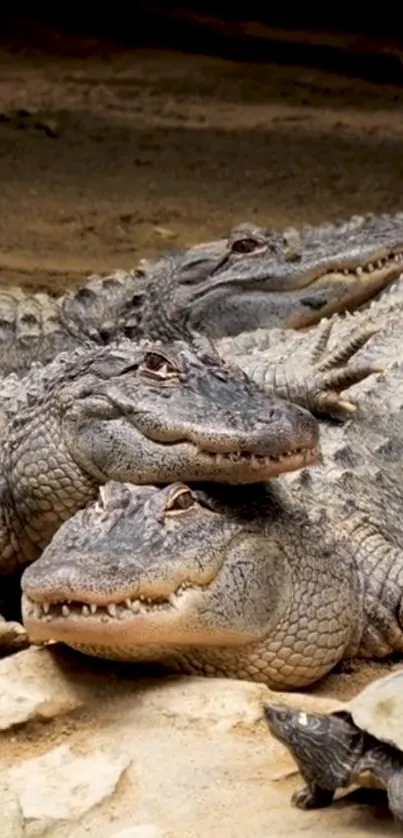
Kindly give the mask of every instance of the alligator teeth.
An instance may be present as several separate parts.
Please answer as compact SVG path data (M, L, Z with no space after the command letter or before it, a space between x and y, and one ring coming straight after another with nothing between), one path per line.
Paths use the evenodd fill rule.
M69 600L62 603L40 603L30 600L33 619L49 622L56 618L71 618L83 617L87 618L91 615L97 614L99 620L103 623L108 623L110 618L122 620L127 619L127 611L137 614L149 608L155 610L163 611L169 606L178 608L177 600L187 590L194 586L189 582L184 582L166 598L155 600L142 594L137 599L126 598L117 604L112 602L104 606L100 606L94 603L82 603Z
M349 269L345 268L335 269L344 276L348 276L354 274L360 277L366 273L371 273L378 269L378 270L383 268L394 261L399 263L403 261L403 252L397 253L389 253L386 257L377 259L374 263L370 263L363 265L358 265L357 267ZM330 273L332 273L334 269L330 269Z

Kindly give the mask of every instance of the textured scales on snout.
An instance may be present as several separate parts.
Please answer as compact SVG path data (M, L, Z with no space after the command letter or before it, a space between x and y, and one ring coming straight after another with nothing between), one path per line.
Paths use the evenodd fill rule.
M292 798L293 804L302 809L313 809L330 805L337 790L356 784L366 786L370 778L386 789L390 809L397 821L403 826L403 670L376 680L363 690L342 710L328 714L310 713L279 704L266 704L264 708L265 717L272 735L285 745L295 759L306 785L295 793Z

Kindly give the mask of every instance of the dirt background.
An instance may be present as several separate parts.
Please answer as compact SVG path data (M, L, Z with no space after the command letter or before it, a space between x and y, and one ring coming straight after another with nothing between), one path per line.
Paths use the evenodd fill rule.
M52 44L53 54L42 54L28 43L24 47L0 46L0 282L60 293L70 284L82 282L86 275L135 266L140 258L223 234L240 221L250 220L276 227L322 221L364 212L391 212L402 207L403 165L403 88L345 77L336 72L259 63L246 63L169 51L122 49L96 41L60 38Z

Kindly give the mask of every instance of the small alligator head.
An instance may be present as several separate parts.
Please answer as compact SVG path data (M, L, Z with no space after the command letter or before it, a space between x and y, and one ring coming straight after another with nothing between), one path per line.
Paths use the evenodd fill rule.
M154 264L143 259L136 272L138 286L134 295L128 294L120 313L119 331L129 337L163 338L187 337L196 332L214 337L227 334L226 304L222 313L224 321L210 328L210 319L217 321L216 302L232 296L233 290L231 284L219 282L219 277L236 266L246 265L272 252L278 234L245 222L233 228L228 237L194 246L183 252L167 254ZM250 274L247 281L245 291L250 286ZM203 314L200 320L198 311Z

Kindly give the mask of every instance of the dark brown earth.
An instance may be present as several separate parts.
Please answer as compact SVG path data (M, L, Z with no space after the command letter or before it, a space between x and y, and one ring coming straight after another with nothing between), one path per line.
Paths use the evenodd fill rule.
M29 46L23 51L0 50L0 282L59 292L72 283L80 283L88 274L132 267L144 256L155 256L168 248L216 237L244 219L278 227L341 217L354 213L392 211L403 207L403 88L346 78L329 71L260 64L248 64L162 51L113 49L94 42L68 43L73 57L66 57L66 46L60 38L60 56L38 54Z

